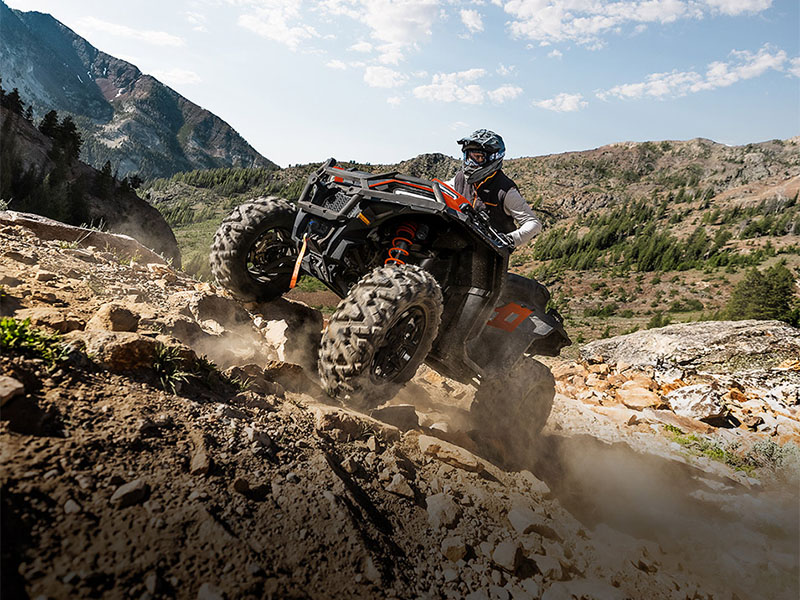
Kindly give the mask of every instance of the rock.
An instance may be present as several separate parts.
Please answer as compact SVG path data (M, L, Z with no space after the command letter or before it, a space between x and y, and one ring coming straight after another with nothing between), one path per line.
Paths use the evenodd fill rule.
M0 278L0 286L11 288L16 287L22 284L24 282L20 279L12 276L5 275Z
M233 481L232 487L235 491L241 494L248 494L251 489L249 482L245 478L239 477Z
M368 438L366 444L367 449L371 452L376 452L378 448L378 444L377 439L374 435Z
M424 435L420 435L418 439L419 448L422 453L458 468L474 472L479 472L485 469L484 465L475 455L460 447L435 437Z
M646 388L642 387L640 383L633 381L628 381L616 390L616 399L627 407L638 410L646 408L658 408L662 403L660 397L655 393Z
M357 473L360 467L358 463L353 457L349 457L342 461L341 465L344 470L351 475Z
M154 572L150 572L145 578L144 585L145 583L145 588L149 594L154 595L158 594L163 590L164 586L164 582L160 576Z
M594 341L582 347L580 353L585 358L598 354L605 362L619 364L624 362L636 368L653 367L660 371L675 369L731 373L746 369L761 369L778 365L789 356L796 357L800 354L800 330L778 321L745 320L741 321L710 321L671 325L607 339Z
M22 395L25 391L25 387L23 383L11 377L0 375L0 406L4 405L15 396Z
M321 312L300 302L283 297L266 304L259 304L256 309L264 315L264 323L260 329L266 341L275 349L279 360L298 364L312 372L316 370L317 355L323 327L323 317Z
M86 325L86 329L113 331L122 332L131 332L136 331L140 320L140 316L134 313L129 309L117 303L106 303L100 307Z
M573 600L576 598L583 600L625 600L629 596L622 590L601 579L594 578L592 579L577 579L563 582L559 581L552 584L544 593L541 597L541 600Z
M30 231L41 240L63 240L69 242L79 241L84 246L110 249L123 260L137 256L141 261L165 263L165 259L132 237L119 233L112 233L72 226L38 215L13 211L0 211L0 224L19 225ZM180 265L180 255L174 236L169 227L152 207L148 206L147 218L151 219L154 217L160 221L148 223L148 230L143 230L131 217L131 210L139 217L144 217L141 206L126 204L124 215L115 214L109 223L110 227L131 233L173 259L175 264ZM37 261L32 252L25 263L34 265ZM65 249L64 253L75 255L80 249Z
M521 470L518 475L525 481L532 491L542 496L548 496L551 491L548 485L543 481L538 478L529 471L527 470Z
M413 499L415 495L413 490L404 476L400 473L396 473L389 484L385 487L386 491L408 498Z
M117 488L111 498L111 502L119 508L123 508L137 504L144 500L147 494L148 490L147 484L143 478L139 478Z
M533 532L548 538L557 540L561 540L560 536L553 529L548 523L547 518L539 513L534 512L531 508L524 506L512 508L507 515L509 521L516 531L521 535L529 534Z
M375 564L372 558L368 556L365 560L363 569L365 577L375 585L380 585L382 578L380 571Z
M151 338L132 332L86 331L75 331L66 335L65 340L74 341L80 340L84 342L86 353L93 356L95 361L107 369L116 372L151 368L159 347L159 343Z
M266 432L257 429L251 426L247 426L242 430L247 440L259 448L270 448L274 446L274 442Z
M42 282L47 282L55 280L58 276L57 274L44 270L40 269L36 271L35 280Z
M61 310L48 307L38 307L34 308L17 311L16 318L21 320L29 318L32 324L36 326L50 328L62 334L77 330L81 330L85 328L85 321L79 317L70 314L66 314Z
M320 404L309 404L308 407L314 417L315 429L319 432L327 432L335 436L338 441L353 441L363 436L365 431L370 431L379 435L387 441L397 441L400 437L400 431L395 427L380 422L361 413L342 408Z
M677 415L669 410L659 410L645 409L642 414L646 419L653 420L672 426L677 427L685 432L702 433L710 433L714 430L710 425L694 419Z
M444 539L441 545L441 553L454 563L461 559L466 555L467 549L463 537L457 536L451 536Z
M203 583L200 587L197 594L197 600L225 600L225 596L219 588L209 583Z
M489 587L489 594L491 600L509 600L511 597L509 591L505 588L498 585L493 585Z
M264 376L267 380L276 382L289 391L314 395L319 395L324 393L316 381L312 381L305 373L303 369L300 365L278 361L269 361L264 369Z
M443 527L448 528L452 527L458 520L461 514L461 510L451 497L444 493L439 493L427 497L426 501L428 517L428 521L433 528L438 529Z
M75 514L81 512L82 508L78 503L71 499L68 499L64 505L64 512L67 514Z
M559 580L562 578L563 572L561 564L559 560L553 557L539 554L536 554L531 557L536 564L538 569L546 580Z
M28 265L32 265L37 264L38 260L34 254L30 251L26 252L8 251L4 253L5 257L20 263Z
M492 554L492 562L508 572L514 573L521 564L523 557L522 550L517 542L509 541L503 541L496 546Z
M414 429L419 427L419 420L414 406L409 404L401 404L399 405L393 405L375 409L370 412L371 416L377 419L395 426L402 430Z
M722 399L723 393L715 386L704 384L698 384L681 387L667 394L666 400L672 410L678 415L698 420L712 420L724 418L728 412Z
M520 582L520 587L533 598L539 598L541 594L541 589L538 583L533 579L526 579Z
M230 367L222 372L230 379L238 382L241 387L258 394L283 396L285 391L282 385L267 378L263 368L255 364L249 364L247 365Z
M208 455L204 441L195 439L195 450L190 463L190 474L195 476L208 474L210 472L212 465L211 459Z

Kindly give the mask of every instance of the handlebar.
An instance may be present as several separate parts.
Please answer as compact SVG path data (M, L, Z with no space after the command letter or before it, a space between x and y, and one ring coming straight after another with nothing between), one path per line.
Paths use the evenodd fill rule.
M459 207L462 213L466 215L482 230L491 238L495 245L510 252L514 249L513 245L509 244L504 237L500 235L498 231L492 226L488 212L475 209L470 203L464 202Z

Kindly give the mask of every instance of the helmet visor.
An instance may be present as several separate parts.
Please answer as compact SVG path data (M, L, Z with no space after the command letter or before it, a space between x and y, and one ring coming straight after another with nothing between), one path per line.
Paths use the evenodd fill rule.
M489 158L486 151L479 149L468 149L464 151L464 163L469 166L473 166L480 167L487 163Z

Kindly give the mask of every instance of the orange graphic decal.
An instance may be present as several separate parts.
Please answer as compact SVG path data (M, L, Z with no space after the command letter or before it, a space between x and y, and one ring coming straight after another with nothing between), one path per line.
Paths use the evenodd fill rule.
M509 332L513 332L533 311L523 307L518 304L512 302L504 306L495 309L495 314L492 319L487 322L487 325Z

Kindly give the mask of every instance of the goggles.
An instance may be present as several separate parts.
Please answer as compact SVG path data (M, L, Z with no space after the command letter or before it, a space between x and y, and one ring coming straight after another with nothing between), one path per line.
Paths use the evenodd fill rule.
M466 164L473 166L480 166L487 163L489 159L488 153L482 150L476 149L470 149L464 151L464 160Z

